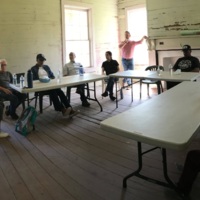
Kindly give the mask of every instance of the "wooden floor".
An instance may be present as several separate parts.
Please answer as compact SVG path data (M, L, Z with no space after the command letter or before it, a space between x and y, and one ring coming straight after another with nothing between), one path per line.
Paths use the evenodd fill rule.
M134 84L134 102L131 103L130 90L124 90L124 99L119 102L119 108L115 109L115 103L110 101L108 98L101 99L101 86L98 87L98 97L103 107L103 112L101 112L96 102L90 101L92 107L88 108L84 108L80 106L80 100L77 94L72 94L72 106L76 109L80 109L81 113L72 119L65 118L59 113L53 110L53 107L49 107L44 110L44 113L39 115L36 122L36 130L25 137L15 132L14 127L15 123L9 118L5 116L2 122L2 130L10 133L10 138L0 140L0 200L96 200L146 200L153 199L164 200L179 199L176 193L169 189L142 180L135 177L130 179L126 190L122 188L122 178L137 168L137 149L136 142L102 130L100 128L99 123L103 120L140 104L148 100L146 93L145 87L144 87L142 100L139 100L138 84ZM183 163L186 152L190 149L199 148L200 142L200 137L197 137L190 147L183 152L168 151L168 169L170 178L175 182L179 179L180 173L176 168L175 163ZM158 150L145 156L144 170L144 174L163 180L160 151ZM200 181L199 176L194 185L190 199L199 199L200 193ZM155 98L156 94L152 94L153 90L151 92L151 98ZM148 145L143 145L146 150ZM48 105L48 99L46 99L46 105Z

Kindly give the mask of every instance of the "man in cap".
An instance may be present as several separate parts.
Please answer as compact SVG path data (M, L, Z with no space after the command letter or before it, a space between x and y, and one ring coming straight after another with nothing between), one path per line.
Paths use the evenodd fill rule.
M56 89L45 91L42 92L51 96L50 97L53 103L54 107L56 111L61 111L63 115L64 116L68 115L71 117L77 114L78 114L79 111L77 111L73 110L66 96L63 91L59 88L57 89ZM49 79L55 79L55 77L53 73L48 65L44 65L44 61L46 61L46 59L43 54L38 54L36 57L36 61L37 61L36 65L31 68L31 70L33 74L33 80L37 80L41 77L45 77L44 76L51 78Z
M183 54L184 56L178 59L173 67L174 72L175 71L178 69L179 69L183 72L199 72L200 66L200 64L199 59L191 55L192 50L190 45L184 45L182 48ZM181 82L167 82L167 89L169 89L180 83Z

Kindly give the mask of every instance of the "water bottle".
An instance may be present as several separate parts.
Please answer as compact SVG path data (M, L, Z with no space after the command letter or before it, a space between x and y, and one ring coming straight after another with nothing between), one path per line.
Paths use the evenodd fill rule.
M57 75L57 83L61 83L61 74L60 70L58 70Z
M172 75L173 73L173 68L172 64L169 64L168 69L169 67L169 74Z
M21 74L20 79L20 87L23 88L24 86L24 78Z
M28 88L33 88L33 75L31 70L28 70L27 75L27 84Z
M13 84L16 85L17 85L17 78L16 74L13 74Z
M160 77L160 67L158 65L157 69L157 73Z
M82 76L84 75L84 70L82 66L79 68L79 75Z

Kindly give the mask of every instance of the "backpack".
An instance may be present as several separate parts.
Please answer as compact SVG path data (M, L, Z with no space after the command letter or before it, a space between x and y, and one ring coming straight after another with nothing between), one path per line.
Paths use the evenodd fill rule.
M15 131L25 136L33 130L35 130L35 121L37 116L37 112L34 107L30 106L28 106L22 113L18 120L17 121L15 128Z

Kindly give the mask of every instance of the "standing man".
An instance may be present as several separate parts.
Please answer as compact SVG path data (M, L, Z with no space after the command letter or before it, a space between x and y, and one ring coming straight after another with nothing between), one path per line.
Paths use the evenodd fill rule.
M122 63L124 70L124 71L129 70L133 70L134 68L134 63L133 59L134 51L135 46L141 44L145 38L146 40L147 38L147 36L143 36L141 40L137 41L131 41L130 39L131 35L129 31L125 31L125 40L123 41L119 44L119 48L121 48L122 52ZM126 78L123 81L124 84L126 81L129 86L131 84L131 80Z
M49 94L54 106L55 110L58 111L62 112L63 116L69 115L71 117L79 113L78 112L78 111L73 110L68 100L63 91L59 88L58 89L54 89L46 91L44 91L44 92ZM36 65L31 68L31 70L33 74L33 80L38 80L40 76L41 77L49 77L50 79L54 79L55 77L53 73L48 65L44 65L44 63L46 60L46 59L43 54L38 54L36 58L37 63L36 64Z
M76 62L75 61L76 56L74 52L70 52L69 55L70 62L64 65L63 70L63 76L77 75L80 74L80 69L83 73L83 67L80 63ZM91 106L90 105L90 103L88 102L84 92L85 84L83 84L75 86L77 87L76 93L80 94L80 98L82 102L82 106L87 107Z
M107 75L118 72L119 70L119 65L117 61L112 59L112 52L108 51L105 53L106 61L103 62L102 67L102 73L103 75L105 71L106 72L106 76ZM105 92L102 95L103 97L107 97L109 92L109 96L112 101L113 101L117 98L113 96L113 87L116 80L117 82L117 79L113 77L109 77L107 80L107 84Z
M200 63L198 58L192 56L191 54L192 50L190 45L185 45L182 47L182 51L184 56L178 59L173 67L174 72L175 71L178 69L179 69L183 72L199 72L200 67ZM181 82L171 82L167 81L167 89L169 89L175 86Z

